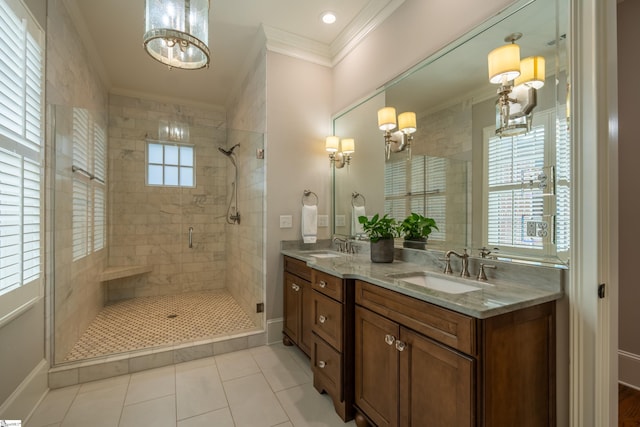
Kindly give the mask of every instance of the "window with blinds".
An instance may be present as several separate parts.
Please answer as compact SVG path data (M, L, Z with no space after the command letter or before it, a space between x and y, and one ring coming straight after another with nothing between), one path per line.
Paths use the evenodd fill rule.
M0 320L38 296L41 281L42 249L42 209L41 202L42 182L41 178L43 134L43 56L44 34L23 4L17 1L0 0L0 296Z
M434 219L440 231L435 230L429 235L429 239L438 240L445 240L446 220L446 183L447 159L425 156L413 156L409 163L402 155L385 162L385 212L400 222L412 212L420 214Z
M510 252L538 256L547 256L569 251L569 199L570 149L567 130L561 127L561 120L556 120L554 111L536 113L531 131L524 134L508 138L501 138L494 135L493 128L485 128L485 219L485 235L483 245L491 247L508 248Z
M92 111L81 108L73 108L73 163L74 169L72 203L72 252L74 261L82 258L105 247L106 223L105 179L106 159L106 132Z

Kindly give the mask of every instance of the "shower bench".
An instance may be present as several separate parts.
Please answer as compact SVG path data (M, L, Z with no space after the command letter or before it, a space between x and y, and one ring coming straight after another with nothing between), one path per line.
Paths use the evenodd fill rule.
M136 265L138 266L114 266L105 268L99 275L99 280L102 282L133 276L150 272L153 270L151 266Z

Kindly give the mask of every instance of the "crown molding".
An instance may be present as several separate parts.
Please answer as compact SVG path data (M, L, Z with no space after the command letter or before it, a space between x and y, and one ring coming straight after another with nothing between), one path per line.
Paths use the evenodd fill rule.
M405 0L371 0L367 5L337 37L333 42L329 45L276 28L262 24L262 31L265 37L267 50L329 67L333 67L338 63L362 41L370 32L374 30L383 22L399 7L403 4Z

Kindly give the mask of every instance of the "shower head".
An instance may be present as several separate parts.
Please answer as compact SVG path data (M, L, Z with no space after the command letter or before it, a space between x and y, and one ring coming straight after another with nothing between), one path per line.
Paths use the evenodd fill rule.
M221 147L218 147L218 150L225 155L229 157L232 155L235 149L235 148L239 147L240 144L237 144L233 146L228 150L226 150Z

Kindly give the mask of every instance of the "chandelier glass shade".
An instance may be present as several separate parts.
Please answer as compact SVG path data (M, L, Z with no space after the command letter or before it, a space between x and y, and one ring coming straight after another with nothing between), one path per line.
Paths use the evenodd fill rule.
M209 65L210 57L208 42L209 0L146 0L145 9L145 20L144 47L151 57L171 68L192 69L200 69Z

